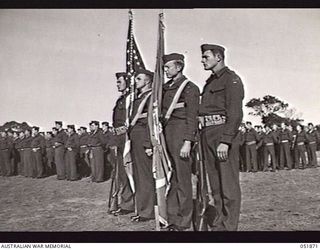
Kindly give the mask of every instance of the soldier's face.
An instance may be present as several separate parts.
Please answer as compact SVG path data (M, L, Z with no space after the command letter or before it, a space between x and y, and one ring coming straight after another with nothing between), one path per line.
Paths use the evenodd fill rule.
M312 124L311 126L310 124L308 127L309 130L312 130L313 128Z
M73 129L69 128L68 127L67 131L69 134L73 133Z
M284 129L286 128L286 125L283 123L281 123L281 128Z
M126 82L123 76L121 76L121 77L117 79L117 87L119 92L123 92L126 88Z
M216 66L221 60L218 54L214 55L211 50L207 50L202 54L202 58L201 62L203 65L205 70L213 70Z
M6 133L5 132L1 132L1 136L4 137L6 137Z
M301 132L302 130L300 126L297 126L296 128L298 132Z
M170 79L175 78L173 77L177 76L181 69L180 67L176 65L174 61L171 61L167 62L164 66L164 72L166 73L166 77Z
M143 88L148 82L148 80L145 74L140 74L136 76L135 79L136 84L136 88L139 89Z
M97 125L93 124L90 125L90 130L93 131L95 131L97 129Z
M57 130L52 130L53 135L56 135L57 134Z
M22 132L20 132L19 137L20 139L24 138L24 133Z
M30 136L30 133L27 129L25 132L25 136Z
M33 135L37 135L38 133L38 131L34 129L32 129L32 133Z

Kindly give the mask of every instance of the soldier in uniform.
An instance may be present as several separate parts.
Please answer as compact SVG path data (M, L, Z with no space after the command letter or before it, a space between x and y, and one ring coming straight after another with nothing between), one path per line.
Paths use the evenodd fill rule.
M54 144L55 154L54 158L56 167L57 177L58 180L63 180L66 178L65 159L65 144L68 137L65 131L63 130L62 125L63 124L60 120L55 122L56 128L56 134L53 140Z
M23 153L24 171L24 176L27 177L32 177L33 175L33 167L34 163L33 158L31 146L31 141L32 143L33 138L31 135L31 131L30 129L26 129L24 133L25 135L25 137L22 146L23 144Z
M171 181L171 186L168 194L167 201L168 221L170 226L168 230L188 230L191 226L193 206L192 195L192 191L191 172L192 168L191 149L194 141L195 143L198 125L197 119L199 107L199 99L200 93L198 87L183 75L184 64L184 58L183 54L173 53L163 56L164 69L166 76L170 79L163 87L162 114L165 138L169 155L173 165L173 173Z
M316 130L315 131L314 126L312 123L308 123L308 131L306 135L307 135L307 149L308 161L309 167L313 167L313 168L317 167L317 158L316 154L317 146L317 142L318 140Z
M81 126L78 131L79 131L79 144L80 148L79 171L80 177L86 177L90 176L91 172L90 165L89 156L89 152L88 141L89 135L87 132L87 128L83 126Z
M15 147L17 151L18 163L17 170L17 174L23 176L24 174L24 161L23 163L24 155L23 157L24 152L23 148L25 135L24 136L24 131L20 131L19 134L19 138L16 143L15 146Z
M242 107L242 103L244 96L244 90L242 82L240 78L236 73L225 66L224 57L224 48L218 45L213 45L205 44L201 46L202 56L202 62L205 70L211 70L212 74L206 82L202 94L202 98L199 111L203 129L201 131L201 139L204 152L205 164L209 177L209 181L213 195L217 214L215 218L207 218L211 231L230 231L237 230L239 218L241 201L241 193L239 181L239 144L238 129L241 123L243 115Z
M246 160L246 151L245 138L246 128L243 124L239 129L240 133L239 134L239 142L240 148L239 146L240 160L240 170L241 172L245 172L247 171Z
M32 153L34 161L33 172L33 173L32 177L37 178L42 178L45 176L43 162L43 155L45 151L45 141L43 137L39 133L39 127L34 126L32 129L33 138L31 142Z
M130 127L131 152L133 163L133 176L136 190L135 195L137 214L131 217L132 221L136 221L136 222L154 219L155 189L152 168L152 153L148 123L148 119L147 115L151 92L151 85L153 78L153 73L147 70L139 69L136 73L135 81L138 94L137 98L134 100L132 116Z
M79 176L77 168L77 160L79 153L79 137L75 130L75 126L73 125L69 125L67 126L68 132L68 137L65 145L66 149L65 161L66 171L66 179L70 181L74 181L79 179Z
M9 149L9 163L7 171L7 176L11 176L14 175L15 170L14 167L15 167L14 164L14 139L13 135L14 133L10 128L7 132L7 142Z
M123 154L125 143L127 129L126 126L126 98L128 95L127 89L129 84L126 79L126 72L119 72L115 74L117 80L116 81L118 90L121 94L117 100L115 106L113 110L113 125L115 134L114 139L112 146L117 146L117 157L119 177L120 187L121 185L120 194L121 198L120 201L120 205L117 197L112 204L109 212L115 215L127 214L134 211L134 198L133 193L131 189L128 177L125 171L123 160Z
M265 125L265 128L266 132L265 132L261 141L262 141L264 152L264 162L263 171L267 171L268 165L268 159L270 154L271 160L272 170L270 171L275 172L276 170L277 163L275 152L275 148L274 146L276 142L277 144L278 139L275 131L272 131L272 129L270 125Z
M49 131L46 134L45 138L46 152L46 172L48 176L55 174L55 167L54 158L53 137L53 133Z
M89 125L90 125L90 128L91 132L88 139L88 145L90 148L90 158L91 176L92 182L97 182L97 183L105 181L104 180L104 149L103 151L104 145L104 137L102 132L100 128L99 127L99 122L97 121L91 121Z
M2 131L1 134L0 150L1 150L2 165L1 174L3 176L10 176L11 174L11 169L10 154L11 150L8 136L6 131Z
M291 170L292 168L292 161L290 151L290 146L293 139L292 135L286 126L286 123L282 122L281 125L281 129L279 132L280 153L280 164L279 169L282 170L284 169L284 164L286 160L286 165L288 170Z
M300 168L305 169L307 165L306 158L306 150L305 145L307 141L307 137L302 125L298 124L296 127L296 134L294 147L295 147L296 154L294 164L295 162L295 168L299 168L300 159L301 159L302 167Z
M246 124L245 142L246 148L246 160L248 172L256 172L258 171L257 154L257 143L260 139L260 137L256 131L252 128L252 124L249 120Z
M102 130L104 138L104 159L105 167L104 171L105 175L105 179L107 180L110 178L110 174L112 169L112 165L110 155L110 147L112 143L113 138L113 134L110 129L109 124L109 122L105 122L107 121L103 122L102 123Z
M12 172L13 170L12 175L17 175L18 173L18 168L20 164L20 160L19 153L18 149L20 140L18 131L13 131L12 144L13 142L11 157L12 157L11 160Z
M263 171L264 165L264 146L262 141L261 138L263 138L264 134L263 127L261 125L257 125L256 124L255 129L258 135L259 139L257 142L257 159L258 171Z

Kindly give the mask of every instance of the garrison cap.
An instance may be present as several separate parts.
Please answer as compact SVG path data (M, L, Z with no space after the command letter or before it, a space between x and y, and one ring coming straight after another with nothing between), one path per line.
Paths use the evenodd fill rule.
M63 125L62 121L55 121L55 124L58 124L62 126Z
M202 46L201 44L201 49L202 53L203 53L208 50L217 50L222 52L223 54L225 50L225 48L219 45L209 44L203 44Z
M144 69L139 69L135 71L137 72L135 73L136 75L143 74L150 76L152 79L154 75L154 73L148 70Z
M37 131L39 131L39 127L35 126L34 126L31 128Z
M100 122L99 124L99 121L92 121L88 124L90 125L94 124L98 126L99 126Z
M71 129L75 130L75 126L73 125L67 125L67 128L71 128Z
M87 128L83 126L81 126L80 129L85 130L87 130Z
M115 74L115 75L117 79L123 76L124 78L128 75L127 74L126 72L118 72L116 73Z
M163 61L164 64L170 61L175 60L180 60L184 61L184 55L176 53L170 53L172 54L165 55L162 57Z
M6 132L9 133L13 133L13 130L10 128L9 130L8 128Z
M52 130L58 131L59 130L55 127L52 127Z
M50 131L47 131L46 134L52 135L54 134Z
M104 125L109 126L109 122L105 121L101 123L103 124L101 125Z

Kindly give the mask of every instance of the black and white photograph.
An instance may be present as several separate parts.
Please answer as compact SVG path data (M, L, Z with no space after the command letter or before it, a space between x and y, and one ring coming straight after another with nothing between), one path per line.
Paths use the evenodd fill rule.
M319 9L229 9L225 8L161 9L0 9L0 232L148 232L152 231L169 232L269 232L320 231L320 103L320 13Z

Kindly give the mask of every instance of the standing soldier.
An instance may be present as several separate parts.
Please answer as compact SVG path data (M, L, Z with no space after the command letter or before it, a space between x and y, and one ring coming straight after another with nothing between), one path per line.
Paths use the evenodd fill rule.
M239 129L240 133L239 134L239 150L240 156L239 154L240 162L240 170L241 172L245 172L247 171L246 160L246 156L245 137L246 129L244 125L241 125Z
M44 174L43 157L42 157L45 150L45 141L43 137L39 133L39 127L34 126L33 128L32 126L32 132L33 138L31 142L32 153L34 161L33 172L33 177L38 178L42 178L45 176Z
M53 140L54 144L55 152L55 157L54 155L57 174L57 179L59 180L63 180L66 178L65 163L65 143L68 137L62 127L62 123L61 121L57 121L55 122L56 128L56 134Z
M25 138L23 142L23 152L24 172L24 176L27 177L32 177L33 175L33 167L34 163L33 158L31 146L31 141L32 143L33 138L31 135L31 131L30 129L26 129L25 132Z
M17 151L18 155L18 161L17 174L23 176L24 176L24 158L23 153L24 155L24 148L23 150L24 144L24 137L25 139L24 131L20 131L19 134L19 139L16 143L15 147Z
M17 175L18 173L18 169L20 166L20 162L19 151L18 151L20 140L19 136L18 131L13 131L12 144L13 142L12 151L12 156L11 160L12 170L13 171L12 173L13 175Z
M53 141L53 133L49 131L49 132L46 133L45 141L46 147L46 171L48 176L55 174L54 154Z
M246 155L246 161L248 172L256 172L258 171L257 154L257 143L260 139L259 135L258 134L252 127L252 123L249 121L247 122L246 123L246 127L247 129L245 135Z
M14 142L13 132L10 128L7 132L7 142L9 149L9 163L7 171L7 176L11 176L14 175Z
M99 127L99 122L97 121L91 121L90 126L91 133L88 139L88 145L90 148L90 153L89 158L90 156L91 176L92 182L97 182L97 183L105 181L104 180L104 149L103 151L104 143L104 138L101 130Z
M79 152L79 137L75 130L75 129L74 125L69 125L67 126L68 132L68 138L65 145L67 150L65 155L66 177L67 180L74 181L79 179L79 175L77 169L77 160Z
M275 149L274 145L276 144L278 140L277 135L275 131L272 131L272 129L270 125L265 125L265 129L266 131L263 136L262 142L264 151L264 164L263 171L267 171L268 166L268 162L269 156L270 154L271 160L272 170L270 171L275 172L276 170L277 162L275 153Z
M151 85L153 78L153 73L147 70L143 70L141 69L136 72L135 82L138 95L134 102L131 123L130 135L132 151L131 149L133 164L133 175L136 191L135 196L137 211L137 215L131 217L133 221L139 222L140 221L146 221L154 218L155 187L152 170L152 153L148 123L148 117L147 117L149 102L151 94Z
M240 78L236 73L225 66L224 57L224 48L218 45L211 45L205 44L201 46L202 54L202 61L205 70L211 70L212 74L207 81L202 94L202 98L200 106L200 118L203 128L201 132L201 138L204 151L205 163L209 177L209 181L213 195L217 212L216 218L210 218L209 224L212 231L230 231L237 230L239 218L241 201L241 193L239 181L239 146L238 129L241 123L243 115L242 107L242 103L244 96L244 90L242 82Z
M317 146L317 142L318 140L316 130L315 131L314 126L312 123L308 123L307 141L307 145L308 161L309 167L313 167L313 168L317 167L317 158L316 154Z
M81 126L79 130L79 138L80 154L80 158L79 163L80 161L79 168L80 168L79 171L80 177L86 177L90 176L91 172L90 168L89 153L88 141L89 135L87 132L87 128L83 126Z
M111 160L110 155L110 147L112 143L113 137L113 133L110 131L109 122L104 121L106 122L102 122L102 130L104 138L104 159L105 169L104 167L105 178L107 181L110 177L110 175L112 168Z
M277 138L277 142L275 144L275 151L276 161L276 165L277 169L279 169L280 163L280 147L279 136L279 132L278 125L274 123L273 125L272 123L272 130L275 134Z
M286 165L288 170L291 170L292 168L292 161L290 151L290 146L293 139L292 135L286 126L287 126L286 123L282 122L281 125L281 129L279 132L280 152L280 164L279 169L282 170L284 169L284 164L286 160Z
M255 126L259 139L257 142L257 161L258 169L259 171L263 171L264 165L264 147L263 143L261 139L263 138L264 134L263 127L260 125L257 125Z
M191 168L192 164L191 153L192 143L195 142L198 124L197 119L199 107L199 97L200 93L198 87L183 75L184 64L184 56L181 54L174 53L167 55L163 55L164 71L166 75L170 80L163 86L163 95L162 110L164 131L168 152L171 158L173 165L173 173L171 181L171 185L167 199L168 221L170 226L169 230L177 231L182 230L188 230L191 226L193 206L192 195Z
M117 147L117 161L119 181L121 188L119 191L120 199L120 205L118 200L118 196L115 196L111 203L110 210L109 212L115 215L127 214L134 211L134 203L133 194L130 186L128 177L125 171L123 160L123 154L125 143L127 129L126 126L126 98L128 94L127 90L128 86L127 87L128 83L126 79L126 72L119 72L115 74L117 81L116 80L118 90L122 95L117 99L116 104L113 110L113 124L115 135L113 145Z
M6 131L2 131L1 134L0 150L1 150L2 165L1 174L3 176L10 176L11 171L10 152L11 150L7 133Z
M305 145L307 141L307 137L302 125L298 124L296 127L297 133L296 131L295 145L294 145L296 153L295 162L295 168L299 169L300 158L303 166L300 168L305 169L306 167L306 150Z

